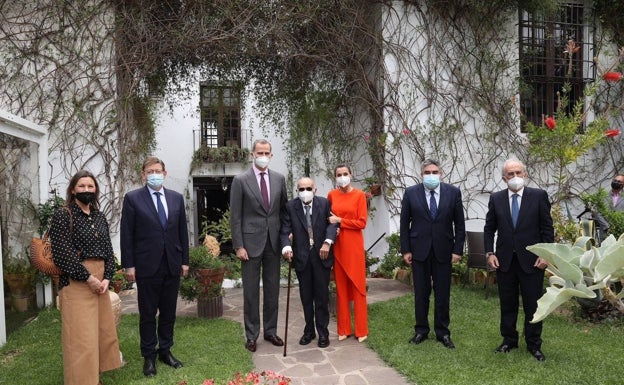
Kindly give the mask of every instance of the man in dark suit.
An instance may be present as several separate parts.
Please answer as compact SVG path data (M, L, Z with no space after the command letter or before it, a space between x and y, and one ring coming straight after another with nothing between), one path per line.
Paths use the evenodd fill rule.
M542 321L534 324L530 323L537 308L537 302L543 293L544 270L548 264L545 260L528 251L525 247L538 243L550 243L554 241L553 221L550 212L550 203L546 191L534 188L524 187L527 175L525 165L517 160L510 159L503 164L502 178L507 184L507 189L494 193L490 196L484 229L484 243L488 265L497 271L497 278L501 310L500 329L503 340L500 346L494 350L498 353L506 353L518 347L519 334L516 328L520 293L522 299L524 314L524 335L528 351L540 362L546 359L541 350ZM497 232L496 249L493 240Z
M164 162L157 157L148 157L143 164L142 177L147 186L128 192L124 197L120 229L121 243L121 264L125 268L127 281L137 283L141 353L144 358L143 373L147 376L156 375L155 359L157 355L162 362L176 369L182 367L182 363L172 355L170 350L173 344L176 309L180 278L188 273L189 255L189 244L184 200L182 195L174 191L163 187L163 181L167 174Z
M242 276L244 303L244 322L246 338L246 349L255 353L260 329L259 300L260 275L262 271L263 293L263 315L264 339L276 346L283 346L283 341L277 334L278 304L280 272L280 243L279 239L280 221L284 211L287 198L284 176L267 168L272 154L271 145L268 141L262 139L254 141L252 152L254 164L249 170L236 176L232 181L230 201L232 243L237 256L242 262Z
M428 159L422 162L421 172L423 183L407 188L403 197L400 216L400 232L401 252L406 263L412 265L414 287L415 309L415 334L409 342L419 344L428 338L429 330L428 314L432 282L435 300L434 315L434 330L437 340L450 349L454 349L455 345L451 339L449 327L450 319L449 313L452 264L459 262L463 253L465 233L464 213L460 189L445 183L440 183L442 172L438 161Z
M282 247L282 255L290 262L294 259L295 269L299 283L300 296L303 306L305 322L304 333L299 342L302 345L307 345L316 337L315 326L319 336L318 346L324 348L330 345L328 328L329 320L329 287L330 273L334 259L330 246L335 242L337 230L337 224L330 224L327 219L331 216L331 209L329 201L325 198L315 196L316 188L313 179L305 177L298 180L297 187L299 197L288 202L286 206L286 214L283 218L280 233Z

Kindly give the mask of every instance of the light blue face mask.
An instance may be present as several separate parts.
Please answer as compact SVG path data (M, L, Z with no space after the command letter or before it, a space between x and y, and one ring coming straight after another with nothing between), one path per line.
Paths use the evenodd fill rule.
M147 175L147 184L150 188L154 189L158 189L162 186L164 179L164 175L162 174L151 174Z
M423 176L423 183L425 187L429 190L433 190L437 188L439 186L440 182L440 176L436 174L427 174Z

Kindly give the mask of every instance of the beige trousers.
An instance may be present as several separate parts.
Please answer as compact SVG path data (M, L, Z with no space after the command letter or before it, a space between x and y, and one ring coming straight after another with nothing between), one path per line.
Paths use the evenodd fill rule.
M116 328L113 316L109 294L96 294L91 291L86 282L70 280L70 284L59 291L61 309L62 327L62 342L64 373L64 385L97 385L99 381L99 373L121 367L121 359ZM87 260L83 262L88 271L100 280L103 278L104 260Z

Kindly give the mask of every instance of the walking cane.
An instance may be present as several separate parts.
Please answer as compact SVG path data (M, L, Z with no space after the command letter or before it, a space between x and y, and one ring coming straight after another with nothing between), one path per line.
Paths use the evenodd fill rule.
M291 277L292 265L290 261L289 262L287 292L286 316L285 324L284 343L284 349L283 356L286 357L287 355L287 349L288 331L289 309L290 297Z

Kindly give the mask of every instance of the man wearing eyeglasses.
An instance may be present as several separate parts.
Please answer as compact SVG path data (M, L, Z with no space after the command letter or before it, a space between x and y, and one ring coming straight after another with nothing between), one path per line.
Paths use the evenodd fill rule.
M138 301L140 342L141 354L144 358L143 372L145 376L156 376L156 356L163 363L176 369L183 366L181 362L173 356L170 350L173 345L173 337L180 278L188 273L189 255L189 245L185 207L183 196L175 191L162 187L167 174L164 162L157 157L148 157L143 164L142 178L146 182L145 186L127 193L124 198L120 228L121 246L121 262L126 271L126 277L130 283L136 280Z
M286 205L286 213L282 219L280 234L282 249L282 255L290 262L294 261L295 269L299 283L300 296L304 312L305 323L304 332L299 342L302 345L306 345L316 338L315 327L319 337L318 346L322 348L329 346L329 333L328 329L329 319L329 289L330 271L334 260L331 246L335 241L337 233L337 224L330 224L327 218L331 217L331 209L329 201L325 198L315 196L316 190L314 182L311 178L304 177L297 182L298 198L291 199Z

